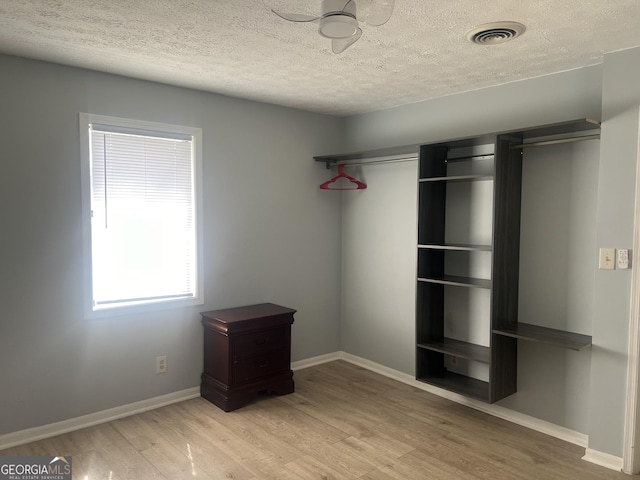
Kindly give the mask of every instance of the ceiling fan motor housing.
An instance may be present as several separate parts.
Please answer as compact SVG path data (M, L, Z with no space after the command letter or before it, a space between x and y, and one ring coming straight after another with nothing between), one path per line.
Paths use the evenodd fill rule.
M358 29L358 22L356 18L356 4L355 0L350 1L344 0L322 0L322 17L319 22L319 34L327 38L338 39L351 37L357 33Z

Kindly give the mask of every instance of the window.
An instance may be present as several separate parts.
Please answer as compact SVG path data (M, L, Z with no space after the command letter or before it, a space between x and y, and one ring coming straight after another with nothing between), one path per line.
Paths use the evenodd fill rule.
M86 299L88 316L97 316L146 308L151 305L158 306L202 304L202 270L200 266L200 256L201 168L201 129L84 114L80 114L83 190L84 238L87 292Z

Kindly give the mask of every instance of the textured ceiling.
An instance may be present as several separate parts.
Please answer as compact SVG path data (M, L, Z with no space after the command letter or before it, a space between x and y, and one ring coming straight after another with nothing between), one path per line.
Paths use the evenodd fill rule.
M532 77L600 63L604 53L640 45L640 0L398 0L390 22L378 27L364 25L362 38L341 55L332 54L329 40L318 36L315 24L291 24L269 13L269 5L287 12L319 14L319 0L0 0L0 52L92 69L340 116L382 109ZM470 44L464 34L479 24L501 20L519 21L528 27L524 35L508 43L491 46Z

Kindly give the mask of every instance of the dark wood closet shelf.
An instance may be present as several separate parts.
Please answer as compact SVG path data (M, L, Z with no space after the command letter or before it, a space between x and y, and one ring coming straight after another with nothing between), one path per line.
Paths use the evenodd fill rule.
M486 403L489 396L489 383L469 377L451 372L445 369L444 375L427 375L419 376L417 380L469 397L477 399Z
M496 157L493 153L486 153L488 154L467 155L459 157L448 157L446 160L447 163L460 162L478 161L487 160L492 160Z
M492 251L492 245L462 244L457 244L451 243L449 244L419 244L418 249L448 250L459 251Z
M420 178L419 181L421 183L436 182L463 182L482 181L493 180L494 177L491 175L462 175L458 176L431 177L424 178Z
M529 139L557 135L566 135L594 130L600 130L600 122L596 120L588 118L587 118L564 122L538 127L529 128L521 130L523 139Z
M524 139L534 138L553 135L577 133L592 130L597 130L601 127L598 121L588 118L557 123L540 127L536 127L485 135L471 138L448 139L440 142L442 144L446 143L453 148L457 147L488 144L493 142L497 135L503 134L518 133ZM321 155L313 157L315 161L326 163L328 168L334 164L345 162L362 160L380 157L417 154L424 142L413 144L340 154ZM450 158L448 161L466 160L473 157ZM480 159L488 157L492 154L474 156Z
M489 289L491 288L491 280L449 275L438 276L422 277L417 279L418 281L423 282L465 287L473 287Z
M418 343L417 347L438 352L457 357L489 364L490 362L490 348L484 346L470 343L448 338L445 338L439 342Z
M506 327L493 329L493 333L500 335L526 340L550 344L564 348L579 351L589 348L592 344L592 336L581 334L523 323L517 323Z
M419 150L419 145L415 144L402 146L384 148L373 150L353 152L349 153L317 156L313 157L315 161L325 162L328 168L333 164L341 163L345 162L376 158L415 154L417 157Z

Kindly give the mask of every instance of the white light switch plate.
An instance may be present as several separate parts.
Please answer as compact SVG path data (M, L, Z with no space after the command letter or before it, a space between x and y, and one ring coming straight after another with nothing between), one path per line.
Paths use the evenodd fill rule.
M600 248L599 253L599 269L611 269L611 270L615 269L615 248Z
M627 249L618 249L616 253L617 267L619 269L628 269L629 267L629 250Z

